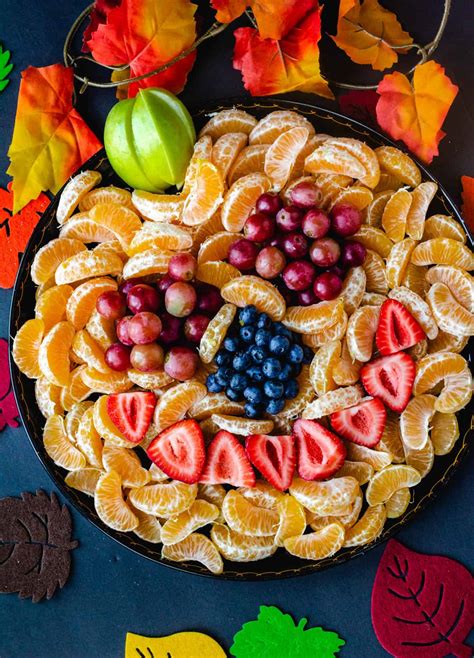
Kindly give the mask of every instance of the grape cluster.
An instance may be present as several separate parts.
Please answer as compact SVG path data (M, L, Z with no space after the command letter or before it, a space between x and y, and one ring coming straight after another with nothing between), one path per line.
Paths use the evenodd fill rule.
M297 378L303 364L311 361L313 354L311 349L300 344L300 337L289 330L282 323L272 321L266 313L259 313L253 305L248 305L239 312L238 319L232 324L227 333L222 345L215 358L218 370L207 377L206 385L210 393L224 392L231 401L244 401L245 415L250 418L259 418L265 413L276 414L282 411L286 400L296 397L299 391Z

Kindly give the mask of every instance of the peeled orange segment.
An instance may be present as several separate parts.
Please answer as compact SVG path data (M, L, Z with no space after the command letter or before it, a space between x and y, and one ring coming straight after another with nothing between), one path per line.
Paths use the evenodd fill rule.
M359 484L355 478L349 477L334 477L327 481L308 481L295 477L289 491L301 505L311 512L320 516L332 515L337 516L346 514L357 496L360 489Z
M261 173L252 173L241 177L233 183L225 196L222 207L221 216L222 222L225 230L236 233L241 231L247 219L253 210L258 197L271 189L272 184L269 178L265 175Z
M196 177L185 201L181 215L181 220L184 225L191 226L198 225L203 223L211 218L223 201L224 183L221 175L215 165L207 161L201 161L198 166Z
M175 544L183 540L192 533L204 526L215 521L219 514L219 510L217 506L204 500L195 500L189 508L175 517L168 519L162 527L161 536L162 543L166 546Z
M390 454L394 463L401 463L405 461L404 454L403 445L401 441L399 415L388 411L384 431L380 440L376 447L376 450L384 451Z
M225 559L236 562L247 562L260 560L268 557L275 553L277 547L273 541L273 537L263 537L247 536L236 532L225 525L217 523L212 526L211 533L211 539Z
M241 534L260 537L269 536L273 536L277 532L279 521L279 515L276 511L257 506L253 504L245 498L237 491L233 489L227 493L222 506L222 513L227 523L232 530Z
M440 214L436 214L426 219L423 236L423 240L426 240L439 237L452 239L465 243L467 238L463 228L460 223L450 216Z
M131 444L130 443L111 420L107 408L108 395L103 395L98 398L94 404L94 413L93 415L95 428L103 439L112 444L121 447L129 448Z
M373 449L350 442L347 445L347 457L351 460L365 462L374 468L376 472L391 464L392 461L390 453L384 451Z
M101 470L99 469L86 467L85 468L69 472L65 477L65 481L68 486L90 496L94 496L95 489L101 474Z
M362 225L358 232L353 236L355 240L362 243L366 248L374 251L384 258L388 257L392 248L393 243L383 230L375 227L366 225Z
M344 307L343 300L341 298L334 300L321 302L305 307L301 306L289 307L282 321L287 328L297 333L312 334L326 330L342 320L344 311Z
M389 293L389 297L397 300L402 303L420 325L428 338L432 339L436 337L438 333L438 327L429 305L421 297L411 290L403 286L392 289Z
M228 282L241 276L241 273L238 269L226 262L220 261L208 261L200 264L199 263L195 277L199 281L213 285L220 289Z
M296 419L301 414L302 410L306 408L307 404L313 400L315 396L315 392L309 379L309 368L307 365L303 365L300 375L297 378L299 389L297 396L291 400L287 400L283 409L278 415L278 418L289 419Z
M414 187L418 186L421 182L421 173L418 167L412 159L405 153L395 147L389 146L383 146L375 149L375 153L380 165L381 169L391 174L407 185Z
M414 361L418 361L426 355L428 351L428 342L426 338L407 349L408 354L412 357Z
M363 462L346 460L343 465L335 475L337 477L342 477L347 476L354 477L358 481L360 485L366 484L374 474L374 469L372 465L366 462Z
M344 280L340 295L343 300L345 312L350 315L359 307L364 293L366 289L366 275L363 267L354 267L349 270Z
M263 507L267 509L277 509L277 504L285 495L280 491L271 486L269 483L263 480L258 480L253 487L240 487L236 490L248 500L259 507Z
M226 260L230 246L238 239L235 234L222 231L220 231L206 238L200 246L197 258L199 264L208 262L209 261L215 261Z
M116 337L114 321L105 319L94 309L85 327L88 332L101 347L105 350L114 342L116 341Z
M445 384L435 403L435 410L447 414L457 412L469 404L472 397L472 376L468 366L458 374L445 377Z
M211 485L207 484L201 484L201 482L198 486L198 498L206 501L215 505L220 509L223 501L227 492L222 484L215 484Z
M419 361L416 368L416 374L413 391L413 395L420 395L433 388L441 381L450 376L457 375L467 368L467 362L461 355L448 352L443 353L429 354Z
M243 406L241 403L230 401L224 393L208 393L199 401L192 405L189 411L190 416L198 421L210 417L213 413L231 415L242 415L244 411Z
M172 481L164 483L150 484L140 487L131 489L129 496L130 502L138 509L146 513L165 518L169 518L177 515L186 510L191 506L195 499L197 494L197 484L191 485L176 481Z
M317 531L307 534L285 539L284 544L285 549L291 554L302 559L315 560L325 559L335 554L344 545L345 531L343 525L337 522L333 522Z
M342 343L342 347L340 356L332 370L332 376L335 383L339 386L346 386L356 384L359 379L359 375L362 363L352 358L347 345L347 340L345 337Z
M460 353L466 346L469 340L469 336L457 336L448 333L441 330L435 339L428 341L428 353L445 352L451 352Z
M390 191L392 193L402 187L403 183L396 177L382 170L381 169L380 179L378 184L374 190L375 193L386 191Z
M269 177L273 184L274 190L281 190L288 181L291 172L299 155L303 149L309 137L309 131L304 127L294 127L279 135L270 146L266 154L264 168L265 174Z
M103 447L102 456L103 467L108 471L112 470L119 474L124 487L138 487L146 485L151 479L151 475L147 469L143 468L136 453L132 450L106 442Z
M466 270L470 270L474 269L474 255L467 247L458 241L447 238L433 238L418 245L415 249L412 256L412 262L417 265L453 265Z
M63 418L59 415L53 415L46 419L43 435L43 441L45 449L48 455L57 465L70 471L81 469L86 467L87 462L85 456L72 444L65 431Z
M128 190L112 185L103 187L96 188L88 192L79 202L79 210L82 212L87 212L96 205L103 203L113 204L119 206L130 208L132 208L131 194Z
M307 156L322 143L317 136L310 136L307 140L297 156L291 168L287 182L282 189L281 193L286 202L289 197L288 188L293 186L297 180L304 178L304 164Z
M160 398L154 412L154 422L159 432L179 421L183 419L190 408L205 397L207 393L206 387L201 383L190 380L176 385L168 389Z
M209 120L201 130L198 137L201 138L205 135L209 135L214 140L223 135L230 132L241 132L248 135L257 124L257 119L253 116L246 112L235 108L222 110L209 119Z
M184 199L192 188L195 182L200 164L204 160L211 161L213 144L212 143L212 139L210 135L204 135L195 142L194 147L193 154L190 160L186 171L184 183L182 191L182 198Z
M73 215L65 225L60 229L60 238L75 239L84 243L99 242L104 242L112 240L115 238L114 234L107 229L93 221L90 217L88 212L84 212Z
M332 377L332 372L340 357L341 351L341 345L340 341L334 341L325 345L320 348L313 358L310 367L310 379L314 389L318 395L322 395L331 390L334 390L337 386Z
M211 159L213 164L216 166L223 180L225 181L230 169L234 163L238 155L247 144L247 134L242 132L236 132L234 133L227 133L218 138L212 149Z
M71 371L68 386L62 389L60 397L61 403L64 409L68 411L77 403L85 400L93 392L84 383L82 377L82 372L88 366L82 365Z
M355 499L351 505L347 514L335 516L327 516L321 517L311 512L306 511L307 520L313 530L318 530L330 524L331 523L338 522L346 528L350 528L355 524L359 517L363 502L362 492L361 492L360 487Z
M411 494L409 488L401 488L394 493L385 503L385 507L387 515L387 518L392 519L398 518L402 516L405 512L411 500Z
M389 238L396 242L402 241L405 235L407 218L412 202L412 197L409 191L403 188L396 191L391 197L386 204L383 213L381 223Z
M362 297L361 306L381 306L387 299L386 295L381 294L373 292L365 292Z
M150 466L149 471L150 477L152 482L161 482L166 481L169 479L167 475L154 463L153 462Z
M42 318L34 318L26 321L17 332L13 341L12 354L14 361L21 372L30 378L38 378L43 374L39 360L39 353L45 330L45 324Z
M264 173L265 157L269 147L269 144L255 144L246 147L240 152L230 170L228 174L228 181L229 185L233 185L237 180L249 174L256 173Z
M92 251L95 255L100 256L104 254L105 256L111 255L118 256L122 262L123 265L128 259L128 257L123 248L121 244L118 240L115 239L109 242L103 242L94 247Z
M71 346L74 354L80 362L84 363L102 373L107 374L111 372L105 361L103 350L88 333L87 330L81 329L76 334Z
M410 262L407 267L402 281L402 285L422 297L424 297L429 288L429 285L426 279L428 268L423 266L418 266Z
M80 421L82 416L88 408L93 406L94 403L90 401L83 401L74 404L71 409L67 414L65 418L65 426L66 432L71 441L74 443L76 442L76 436Z
M101 393L108 394L124 392L130 389L133 385L126 373L110 371L106 374L99 371L92 367L89 366L83 371L82 376L84 383L97 393Z
M409 238L406 238L394 244L387 259L386 266L386 276L389 287L394 288L400 286L407 268L410 261L411 255L416 246L415 241Z
M304 334L302 337L302 342L313 349L315 349L329 342L336 340L341 340L344 336L346 332L348 319L347 313L343 311L341 319L336 322L335 324L328 328L319 332L312 334Z
M357 139L342 137L331 138L325 142L325 145L335 145L345 150L360 162L365 170L363 176L353 176L359 178L362 183L370 188L374 188L378 184L380 176L380 167L375 152L365 143Z
M387 517L387 513L384 505L380 504L368 508L358 522L351 528L346 530L344 545L346 547L359 546L366 545L378 538L382 531Z
M60 402L61 388L52 383L45 377L39 377L35 383L35 398L41 413L46 418L47 418L56 414L63 414L64 411Z
M451 451L459 437L459 428L457 418L454 413L443 413L435 412L431 424L431 433L430 437L433 445L435 455L446 455Z
M405 446L405 458L406 464L416 469L423 479L432 469L434 462L434 451L432 443L430 439L428 439L423 447L419 449L412 449Z
M384 190L384 191L376 193L369 205L365 208L364 217L364 223L368 225L380 228L382 223L383 212L388 202L394 194L394 190Z
M31 277L35 284L42 284L47 282L50 278L54 276L57 269L60 264L76 254L80 252L86 252L86 248L84 244L78 240L59 238L51 241L39 249L34 258L31 268Z
M212 420L220 429L228 431L235 434L247 436L251 434L270 434L273 429L273 420L256 420L249 418L244 418L222 414L213 414L211 417Z
M368 486L366 492L366 499L369 506L373 507L385 503L398 489L416 486L421 481L421 477L419 473L415 468L405 465L390 465L375 474Z
M386 274L386 269L384 260L380 254L370 249L367 249L366 257L364 261L363 266L366 276L366 290L370 292L381 294L387 294L389 289Z
M259 312L266 312L272 320L277 321L281 320L285 317L286 305L284 299L277 289L270 282L253 275L246 275L231 280L222 287L221 294L225 301L235 304L235 306L242 307L253 304Z
M362 185L354 185L354 186L343 189L336 195L331 206L332 207L338 204L348 204L353 206L362 211L369 206L373 198L373 194L370 189Z
M427 281L432 284L437 283L442 283L446 285L455 299L471 313L474 313L474 278L469 274L460 268L452 266L441 266L430 267L426 274Z
M220 209L210 219L192 230L193 238L193 245L191 251L196 256L201 246L206 239L218 233L223 232ZM209 260L215 259L213 255Z
M347 345L351 357L354 361L365 362L371 361L373 350L375 334L378 327L380 312L380 306L365 306L356 310L349 319L346 335Z
M439 328L446 333L458 336L469 336L474 335L474 314L470 312L456 300L448 287L442 283L436 283L430 287L427 297L428 301ZM437 336L428 336L434 338Z
M348 188L353 182L353 178L344 174L326 173L328 174L319 174L316 178L316 182L322 193L322 199L320 205L323 209L328 209L332 206L335 199L342 190Z
M102 440L94 425L93 418L93 407L88 407L82 415L78 427L76 434L76 445L85 456L90 466L97 468L103 468L102 455L103 445Z
M201 339L199 346L199 354L202 361L207 364L211 362L219 349L224 339L228 329L234 319L236 312L236 307L232 304L224 304L214 317L210 321Z
M188 229L171 224L146 222L140 230L136 232L126 249L127 255L132 256L143 251L152 249L160 251L164 249L172 251L181 250L187 250L191 248L193 243L193 237Z
M108 275L116 276L122 273L123 265L122 261L119 256L111 252L102 252L82 251L61 262L56 270L55 277L57 284L73 283L94 277L98 277Z
M87 193L101 181L102 177L99 171L83 171L70 180L65 186L61 193L56 213L56 217L59 224L62 224L69 219L74 210L81 200Z
M128 378L135 384L141 388L149 390L154 390L159 389L169 384L174 381L169 375L163 371L154 371L144 372L133 369L128 370Z
M421 240L423 235L426 216L428 208L437 191L438 187L436 183L432 182L423 182L416 187L411 194L412 198L412 202L407 216L406 227L406 232L413 240Z
M127 504L123 498L122 483L120 476L115 471L109 471L101 475L96 487L94 495L95 508L99 517L105 525L119 531L126 532L134 530L139 525L139 520Z
M68 297L65 310L68 321L78 330L83 328L87 323L92 313L95 308L98 297L105 292L110 291L117 290L117 281L106 277L92 279L79 285L73 290L68 286L60 286L60 288L69 288L71 293Z
M134 208L144 217L155 222L177 222L181 215L183 209L185 196L181 195L176 195L156 194L139 190L135 190L132 194L132 200Z
M273 144L280 135L296 127L302 127L307 129L310 136L314 135L315 131L310 121L297 112L289 110L279 110L269 113L260 119L249 135L249 144Z
M366 169L361 161L340 145L332 143L328 140L317 148L306 158L305 165L305 170L311 173L316 174L324 173L331 174L343 174L362 181L362 183L367 175Z
M45 332L49 331L54 325L61 321L66 319L66 304L74 289L68 285L62 286L53 286L41 294L38 298L35 305L35 317L43 321L45 326Z
M436 399L434 395L425 394L416 396L409 401L407 406L400 416L400 430L403 443L408 449L417 450L423 449L429 439L430 423L435 411L435 403Z
M200 563L208 569L212 573L218 575L223 572L223 564L222 559L215 545L205 535L198 533L193 533L180 542L169 546L164 545L161 553L162 557L168 560L177 562L192 561Z
M142 222L136 213L132 210L126 207L107 203L103 203L94 206L89 212L89 217L98 224L111 232L124 248L129 244L134 234L141 228Z
M138 277L142 277L150 275L163 274L167 272L170 259L173 255L173 251L163 250L158 251L154 249L149 249L133 255L123 267L123 278L128 279Z
M43 340L39 348L38 357L38 361L41 372L46 377L53 383L59 386L68 386L70 375L70 364L69 353L75 333L74 327L68 322L62 321L54 326L48 333Z
M132 510L135 516L138 518L139 522L138 526L134 528L133 533L145 541L155 544L161 543L161 523L155 516L147 514L133 507L133 506L127 498L127 503Z
M314 419L319 418L355 405L362 399L362 389L358 386L349 386L336 389L325 394L313 402L307 405L302 414L302 418Z

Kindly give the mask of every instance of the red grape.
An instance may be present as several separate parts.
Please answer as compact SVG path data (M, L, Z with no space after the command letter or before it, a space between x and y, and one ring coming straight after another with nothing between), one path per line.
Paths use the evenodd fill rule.
M330 226L330 220L328 216L324 211L317 209L311 209L304 216L302 224L302 231L308 238L317 239L324 237L329 232Z
M167 312L176 317L186 317L194 310L197 298L195 289L191 284L184 282L174 282L167 290L165 294L165 305Z
M263 193L257 200L256 204L256 208L257 212L266 214L274 216L279 211L283 204L278 194L274 193Z
M223 301L218 288L209 284L200 284L197 288L197 299L196 310L211 315L215 315L222 305Z
M162 329L158 341L165 345L170 345L177 342L181 336L182 320L173 316L166 312L161 313Z
M132 313L137 313L146 311L155 313L159 309L161 300L159 292L152 286L144 284L138 284L130 289L127 296L127 304Z
M144 280L141 278L132 278L122 282L119 286L118 290L126 296L127 296L130 290L136 285L144 283Z
M255 265L255 261L258 254L258 246L249 240L242 238L233 243L230 247L228 253L228 257L227 259L230 264L242 271L253 269Z
M185 252L174 254L171 258L168 265L168 273L174 280L181 281L189 281L194 278L197 267L197 262L194 256L191 253Z
M135 344L148 344L154 342L160 335L162 328L162 324L160 318L155 314L148 312L139 312L129 322L128 327L128 331L130 339Z
M355 267L362 265L365 259L366 255L366 249L364 245L354 240L345 242L342 247L341 262L342 266L346 268Z
M309 208L320 205L322 199L322 193L319 187L314 183L310 181L303 181L293 187L290 192L290 197L293 204L300 208Z
M96 301L96 308L99 314L103 317L110 320L117 320L123 317L126 312L126 307L125 298L119 291L108 291L101 294Z
M340 265L336 265L327 270L327 271L332 273L335 274L343 280L345 275L345 271Z
M179 381L184 381L193 377L196 371L198 363L198 356L195 350L188 347L172 347L167 354L165 358L164 367L165 372L170 376Z
M115 371L124 371L128 369L131 363L130 356L131 351L130 347L127 347L121 343L114 343L108 347L104 355L105 361L109 368Z
M315 265L322 267L330 267L336 264L340 256L340 248L338 243L331 238L322 238L313 242L310 249L310 258Z
M308 306L317 303L318 299L311 287L306 290L300 291L297 294L297 304L303 306Z
M330 213L333 231L339 236L346 237L353 235L358 231L362 224L362 216L360 211L354 206L347 204L336 204L332 209Z
M184 333L186 338L191 342L195 343L199 343L210 321L208 317L202 314L194 314L187 318L184 324Z
M295 231L296 229L300 228L302 221L303 213L300 209L290 205L280 209L276 216L276 222L279 229L285 232Z
M132 349L130 357L132 366L137 370L144 372L159 370L163 370L164 356L163 348L156 343L152 343L144 345L135 345Z
M283 241L283 249L286 255L291 258L301 258L307 255L309 245L307 240L305 236L301 233L296 231L287 234Z
M133 316L125 316L119 320L116 325L116 331L117 337L122 344L125 345L130 346L134 344L129 335L129 323Z
M316 274L316 269L312 263L304 260L298 260L287 265L283 272L283 279L288 289L297 291L306 290L312 284Z
M273 279L281 273L285 266L286 262L284 254L277 248L273 246L267 246L261 250L256 259L255 267L258 274L265 279Z
M164 294L166 291L175 281L167 272L157 283L157 287L160 292Z
M253 242L264 242L268 240L273 236L275 229L275 224L273 218L261 213L256 213L249 216L245 223L243 231L246 238Z
M315 279L313 287L314 292L317 297L322 300L331 300L336 298L340 294L343 283L340 277L331 272L326 272L321 274Z

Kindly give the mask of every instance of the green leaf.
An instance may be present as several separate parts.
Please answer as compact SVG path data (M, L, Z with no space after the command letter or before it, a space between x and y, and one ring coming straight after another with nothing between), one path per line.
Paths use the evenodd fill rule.
M0 43L0 93L6 88L10 81L7 77L13 68L13 64L9 62L11 53L8 50L4 51L2 46Z
M257 620L245 623L240 631L235 634L233 644L229 652L236 658L307 658L312 655L318 658L333 658L346 642L335 633L325 630L319 627L305 630L306 618L300 620L297 626L289 615L282 612L274 606L261 606Z

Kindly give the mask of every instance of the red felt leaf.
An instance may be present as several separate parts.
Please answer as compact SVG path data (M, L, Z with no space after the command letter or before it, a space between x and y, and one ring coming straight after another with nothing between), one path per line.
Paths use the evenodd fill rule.
M6 339L0 337L0 432L8 425L13 428L17 428L19 424L17 420L19 413L11 387L11 378L9 364L9 354L8 343Z
M105 24L109 10L119 5L120 0L95 0L94 6L89 16L89 22L83 34L83 39L82 52L90 52L87 42L100 24Z
M467 176L461 176L462 188L462 193L463 205L462 207L463 217L471 233L474 234L474 178Z
M372 592L372 622L379 641L387 651L398 658L442 658L451 655L461 658L471 658L473 649L464 643L474 624L474 593L472 576L464 566L450 558L423 554L410 550L398 541L391 540L387 545L379 565Z
M376 116L376 107L379 96L374 90L363 90L361 91L353 91L338 97L338 102L341 112L359 121L372 124L377 125Z

